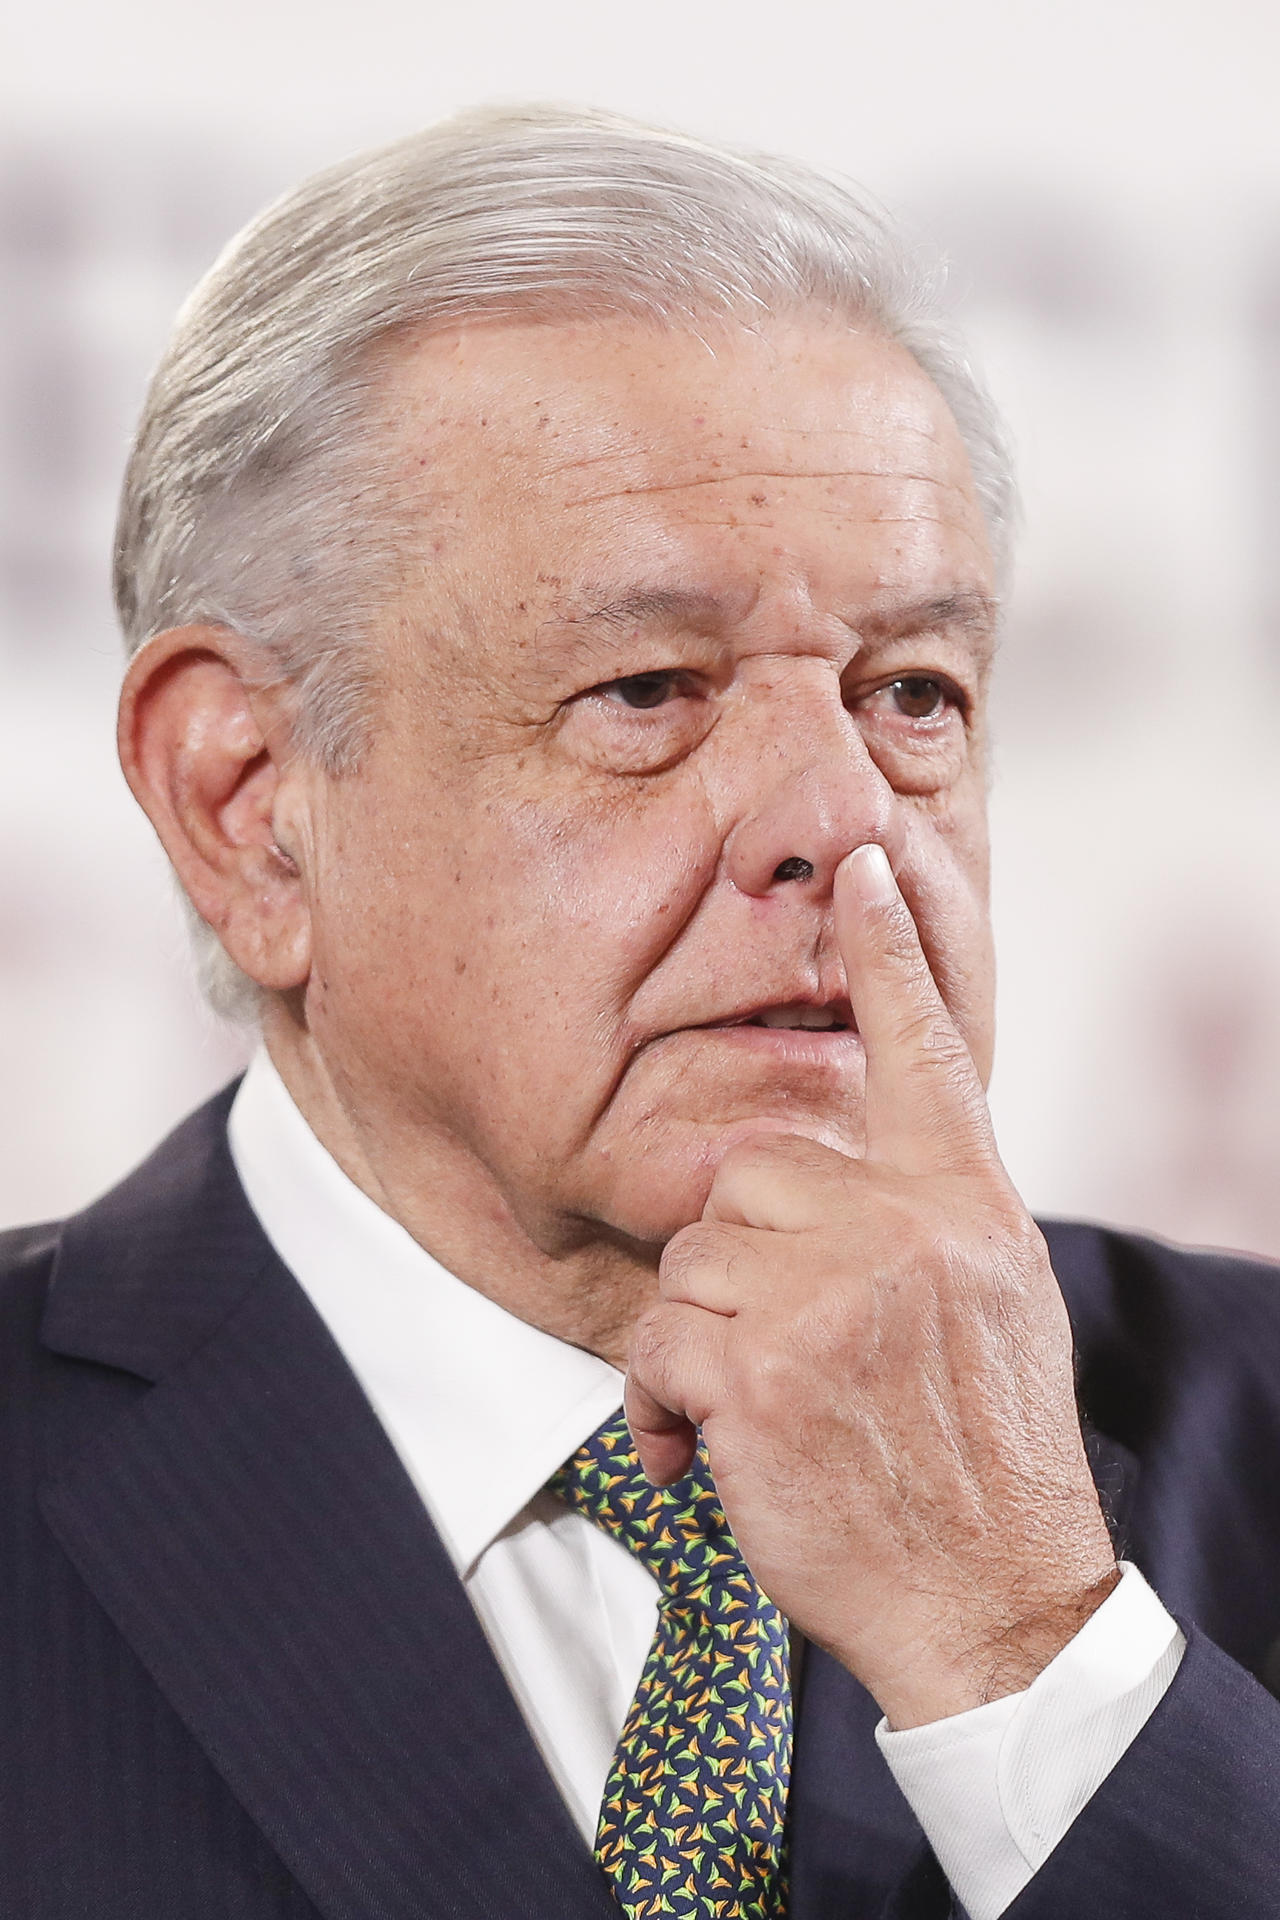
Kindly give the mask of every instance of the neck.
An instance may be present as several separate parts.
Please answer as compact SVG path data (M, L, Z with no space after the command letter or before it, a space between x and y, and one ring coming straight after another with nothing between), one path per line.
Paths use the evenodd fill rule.
M275 1068L312 1131L349 1179L451 1272L515 1316L572 1345L591 1351L625 1372L634 1319L653 1300L659 1248L632 1241L597 1222L566 1220L533 1237L488 1173L457 1139L406 1123L402 1116L363 1097L322 1057L311 1036L273 1008L263 1022L263 1038Z

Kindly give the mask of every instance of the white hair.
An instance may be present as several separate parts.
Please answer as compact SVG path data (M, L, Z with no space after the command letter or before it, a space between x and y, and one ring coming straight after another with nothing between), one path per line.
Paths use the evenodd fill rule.
M373 715L369 633L392 587L407 531L379 456L376 400L386 376L380 348L397 333L496 320L630 319L688 328L818 308L902 344L939 389L963 437L998 568L1005 562L1014 510L1010 464L998 417L947 321L939 266L923 262L851 188L790 160L718 149L692 138L600 113L537 106L474 111L319 174L269 208L232 241L184 306L149 390L124 482L115 551L115 601L129 651L164 629L199 622L228 626L258 646L265 680L290 685L296 700L298 746L336 775L356 766ZM258 993L199 920L196 946L206 993L221 1012L250 1016Z

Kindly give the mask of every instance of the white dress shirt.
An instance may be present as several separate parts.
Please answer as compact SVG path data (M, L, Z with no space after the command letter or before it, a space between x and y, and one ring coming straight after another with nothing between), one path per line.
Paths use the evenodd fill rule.
M248 1200L270 1241L319 1312L385 1429L442 1539L547 1765L589 1845L612 1755L654 1635L657 1583L626 1548L543 1491L552 1473L621 1404L623 1377L608 1364L521 1321L453 1276L346 1177L304 1121L264 1051L258 1052L235 1099L229 1125L231 1152ZM1044 1860L1145 1722L1174 1675L1185 1642L1137 1570L1128 1567L1117 1589L1027 1691L926 1727L877 1733L882 1752L972 1920L995 1920Z

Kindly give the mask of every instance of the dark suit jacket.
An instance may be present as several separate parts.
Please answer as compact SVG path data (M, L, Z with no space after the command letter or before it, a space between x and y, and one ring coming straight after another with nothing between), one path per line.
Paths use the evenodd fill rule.
M554 1788L417 1496L326 1329L269 1246L243 1198L224 1142L228 1092L192 1118L123 1186L63 1226L7 1235L0 1271L0 1899L10 1920L616 1920L617 1910ZM1075 1324L1099 1482L1128 1550L1191 1632L1190 1650L1166 1701L1009 1914L1012 1920L1227 1920L1280 1915L1280 1706L1251 1675L1280 1660L1280 1268L1184 1252L1085 1226L1056 1226L1048 1234ZM942 1920L951 1896L873 1744L877 1709L853 1678L811 1650L800 1695L792 1797L793 1920Z

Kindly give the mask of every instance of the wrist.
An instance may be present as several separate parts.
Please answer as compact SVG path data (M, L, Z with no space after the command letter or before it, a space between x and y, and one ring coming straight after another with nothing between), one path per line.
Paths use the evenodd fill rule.
M980 1622L975 1621L973 1608L951 1610L944 1627L935 1619L933 1630L895 1660L893 1669L864 1678L892 1730L900 1731L952 1717L1025 1690L1076 1635L1117 1586L1121 1570L1111 1561L1097 1568L1086 1584L1076 1584L1017 1602L1003 1612L1000 1625L993 1627L990 1608L983 1608Z

